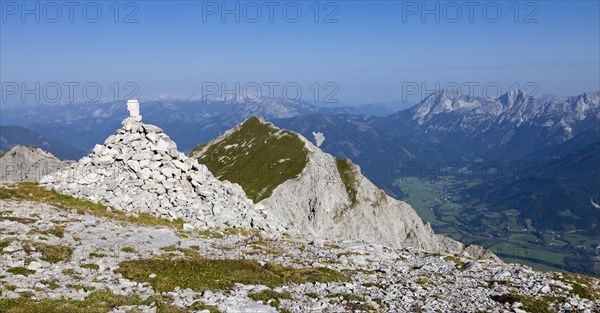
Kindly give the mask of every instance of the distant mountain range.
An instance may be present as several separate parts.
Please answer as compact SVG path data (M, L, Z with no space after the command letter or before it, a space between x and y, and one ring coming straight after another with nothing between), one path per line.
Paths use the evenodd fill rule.
M50 152L59 158L65 160L74 160L78 159L86 153L82 150L70 146L61 141L43 136L43 135L30 129L16 126L0 126L0 152L4 152L8 151L14 147L19 145L32 146L38 147Z
M359 114L357 109L350 107L339 107L325 108L303 101L292 103L283 99L270 99L266 97L259 97L246 102L240 102L231 99L226 101L211 99L204 101L198 100L164 99L146 102L141 109L144 116L144 122L161 125L178 144L181 150L189 150L200 141L207 141L216 137L225 131L253 116L260 116L266 119L287 118L313 113L334 114ZM37 105L29 104L3 107L0 119L0 125L14 125L31 129L51 138L58 138L79 149L90 151L96 143L100 143L116 128L120 128L121 118L126 112L124 104L118 103L76 103L72 104Z

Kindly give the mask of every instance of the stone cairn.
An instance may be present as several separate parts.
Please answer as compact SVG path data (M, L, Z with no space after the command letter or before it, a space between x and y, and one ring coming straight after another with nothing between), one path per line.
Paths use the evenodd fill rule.
M176 144L158 127L141 123L142 118L139 112L139 104L137 100L128 100L127 105L130 116L122 122L122 128L106 139L103 145L96 145L92 153L73 164L43 178L40 183L48 189L106 205L133 214L142 212L170 219L183 219L188 227L251 227L264 230L275 230L280 228L273 221L268 222L264 213L258 210L239 185L216 179L204 165L178 151Z

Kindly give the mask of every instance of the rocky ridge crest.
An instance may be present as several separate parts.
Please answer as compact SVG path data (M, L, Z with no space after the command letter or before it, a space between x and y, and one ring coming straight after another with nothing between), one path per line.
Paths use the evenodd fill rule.
M30 147L19 145L9 150L0 157L0 182L36 182L46 176L69 163L61 161L52 154L37 147Z
M191 156L206 164L213 173L219 178L236 171L244 171L244 165L251 164L256 155L265 153L264 149L271 150L272 155L282 150L299 150L297 146L301 146L307 156L307 162L296 177L288 177L273 189L271 194L265 198L259 198L258 205L265 208L268 215L288 229L296 231L306 236L317 238L360 240L368 242L378 242L394 248L413 248L457 254L466 254L474 258L483 258L500 261L495 255L479 246L466 246L447 237L435 234L429 224L423 222L411 206L405 202L392 198L366 178L361 172L360 167L347 159L343 160L337 159L321 150L300 134L290 133L298 136L295 142L286 142L285 148L275 146L283 135L281 129L259 118L254 117L232 129L213 141L192 151ZM251 180L244 180L242 175L234 175L235 182L241 184L243 188L256 188L256 183L261 177ZM288 160L291 155L281 154L281 160L259 166L260 169L274 168ZM279 173L288 174L300 164L296 164ZM266 189L275 180L263 177ZM258 170L258 175L266 173ZM260 144L264 141L271 144Z

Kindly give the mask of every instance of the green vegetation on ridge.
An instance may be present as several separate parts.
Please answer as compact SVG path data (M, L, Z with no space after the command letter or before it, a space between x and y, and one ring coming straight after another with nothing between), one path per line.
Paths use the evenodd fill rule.
M195 251L188 251L187 256L180 258L174 258L168 255L164 255L149 259L128 260L120 263L117 272L121 273L125 278L140 282L146 282L152 285L156 292L168 292L177 287L184 288L189 288L196 291L213 290L226 290L232 288L235 283L258 285L265 285L271 287L281 286L285 284L296 283L345 281L349 278L342 273L326 268L308 268L298 269L270 263L263 265L254 260L246 259L211 259L205 258ZM157 275L152 278L149 274Z
M78 199L68 195L61 194L55 191L49 191L34 183L18 183L0 188L0 199L5 200L20 200L44 203L55 206L62 209L74 209L81 214L90 214L95 216L108 218L113 220L141 225L159 227L161 226L181 229L183 225L183 220L178 219L173 221L157 217L147 213L139 213L135 216L116 210L111 210L107 207L101 204L91 202L86 200ZM8 217L0 217L0 220Z
M192 148L188 154L189 157L193 157L195 153L200 151L208 144L200 144Z
M0 312L15 313L35 313L39 312L54 313L72 312L75 313L101 313L113 311L115 308L123 306L134 306L143 305L156 307L157 312L194 312L207 309L212 313L219 313L218 309L213 306L209 306L199 301L195 302L191 307L185 308L181 308L171 303L173 300L166 296L158 295L151 296L144 300L136 295L118 295L114 294L108 290L99 290L93 292L83 300L79 301L65 298L55 299L46 298L39 300L35 300L23 297L14 299L0 299ZM128 312L138 312L137 307Z
M355 170L353 165L349 159L337 159L336 157L336 162L337 168L347 193L352 205L356 204L357 191L358 183L356 179L356 175L354 171Z
M269 124L263 122L256 116L245 121L241 126L221 141L210 143L208 149L197 159L199 163L205 164L214 175L221 180L227 180L239 184L244 190L248 197L256 203L270 196L275 188L289 179L295 178L302 172L308 161L308 151L299 135L291 131L278 129ZM191 150L198 151L203 147L198 146Z

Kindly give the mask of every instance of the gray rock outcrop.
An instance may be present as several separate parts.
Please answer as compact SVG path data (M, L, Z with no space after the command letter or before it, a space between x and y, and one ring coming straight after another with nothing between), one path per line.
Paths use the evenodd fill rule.
M19 145L14 147L3 155L0 159L0 182L37 182L46 175L53 172L62 167L66 166L69 162L63 162L50 153L36 147L28 147Z
M269 214L286 226L320 238L341 238L383 243L395 248L411 247L433 251L442 250L457 253L462 252L462 244L434 233L429 224L424 224L412 207L407 203L388 196L361 173L359 165L348 163L353 172L356 194L356 200L350 199L336 164L335 158L319 149L306 139L302 137L309 152L309 161L299 178L288 180L276 188L271 196L260 203L268 209Z

